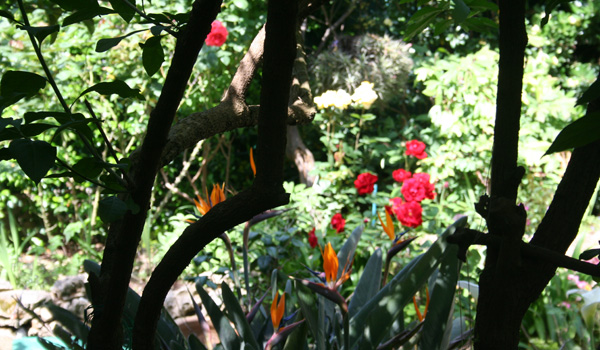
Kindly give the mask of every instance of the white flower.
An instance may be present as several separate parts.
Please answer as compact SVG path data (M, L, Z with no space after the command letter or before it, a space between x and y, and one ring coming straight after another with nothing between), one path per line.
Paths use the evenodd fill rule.
M363 81L359 87L357 88L352 96L352 100L359 104L361 104L365 109L369 109L374 102L378 97L376 92L373 90L374 84L367 81Z
M583 304L580 310L585 323L589 327L592 325L599 305L600 305L600 288L594 288L590 291L586 291L581 289L574 289L567 291L567 296L571 294L576 293L581 295L583 299Z

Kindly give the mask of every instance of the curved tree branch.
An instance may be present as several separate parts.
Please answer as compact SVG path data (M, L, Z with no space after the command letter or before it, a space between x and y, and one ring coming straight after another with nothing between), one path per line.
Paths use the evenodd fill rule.
M150 116L145 137L139 153L139 161L132 169L134 187L130 194L133 201L141 208L137 213L127 212L123 219L111 225L102 262L101 274L96 284L99 289L93 292L94 306L94 317L88 341L88 349L122 349L121 318L138 245L141 237L149 205L152 187L160 165L159 161L176 111L182 98L198 54L211 28L211 24L220 10L221 0L196 0L193 5L188 25L182 31L177 40L172 63L156 106Z
M155 332L163 301L171 286L193 258L203 247L222 233L240 223L248 220L263 211L279 205L287 204L289 197L283 189L283 163L285 152L286 134L285 129L293 62L295 57L295 35L298 4L296 0L271 0L268 5L263 74L259 115L258 143L256 160L257 170L256 178L251 188L217 205L198 221L187 228L172 247L168 251L153 273L142 295L135 320L133 335L133 349L152 349Z

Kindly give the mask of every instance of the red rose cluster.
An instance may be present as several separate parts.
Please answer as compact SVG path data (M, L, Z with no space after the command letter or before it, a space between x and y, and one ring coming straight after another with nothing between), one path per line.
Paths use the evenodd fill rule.
M418 159L423 159L427 158L427 154L425 151L426 146L423 142L416 140L411 140L406 143L406 155L410 155L414 156Z
M308 234L308 238L309 244L311 248L315 248L317 246L318 242L318 240L315 234L315 228L313 228Z
M224 44L228 36L228 32L224 25L220 21L216 20L212 23L211 31L205 40L206 45L211 46L215 46L219 47Z
M331 222L332 227L336 230L337 233L340 233L344 231L346 220L343 218L341 213L337 213L332 217Z
M377 176L369 173L360 173L354 183L359 195L371 194L374 190L374 184L377 182L378 178Z
M398 178L402 177L403 183L401 191L405 201L398 197L390 199L392 206L392 210L403 226L412 227L419 227L422 223L422 209L420 202L425 199L435 199L434 185L430 181L430 175L425 173L416 173L406 179L406 174L411 174L403 169L399 169L393 173L398 172ZM396 181L398 181L395 176Z

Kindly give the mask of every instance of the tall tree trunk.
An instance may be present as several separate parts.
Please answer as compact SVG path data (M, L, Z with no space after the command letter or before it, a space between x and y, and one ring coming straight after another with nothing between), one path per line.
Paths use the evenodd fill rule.
M313 154L305 145L298 131L298 127L295 125L289 125L287 128L287 136L288 142L286 148L286 153L287 157L294 161L299 173L300 182L310 187L314 184L315 176L310 173L314 168L315 162Z

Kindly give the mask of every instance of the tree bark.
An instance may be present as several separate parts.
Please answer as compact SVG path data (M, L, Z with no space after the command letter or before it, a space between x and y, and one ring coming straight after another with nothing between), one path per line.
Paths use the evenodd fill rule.
M289 197L283 189L283 162L285 154L288 103L292 78L292 68L296 54L295 38L298 4L296 0L273 0L268 3L263 75L261 90L261 104L258 123L257 168L256 178L251 188L215 206L199 220L187 228L176 242L168 251L153 273L143 293L135 319L133 335L133 349L152 349L157 323L165 296L172 285L192 259L203 247L222 233L238 224L248 220L263 211L279 205L287 204Z

